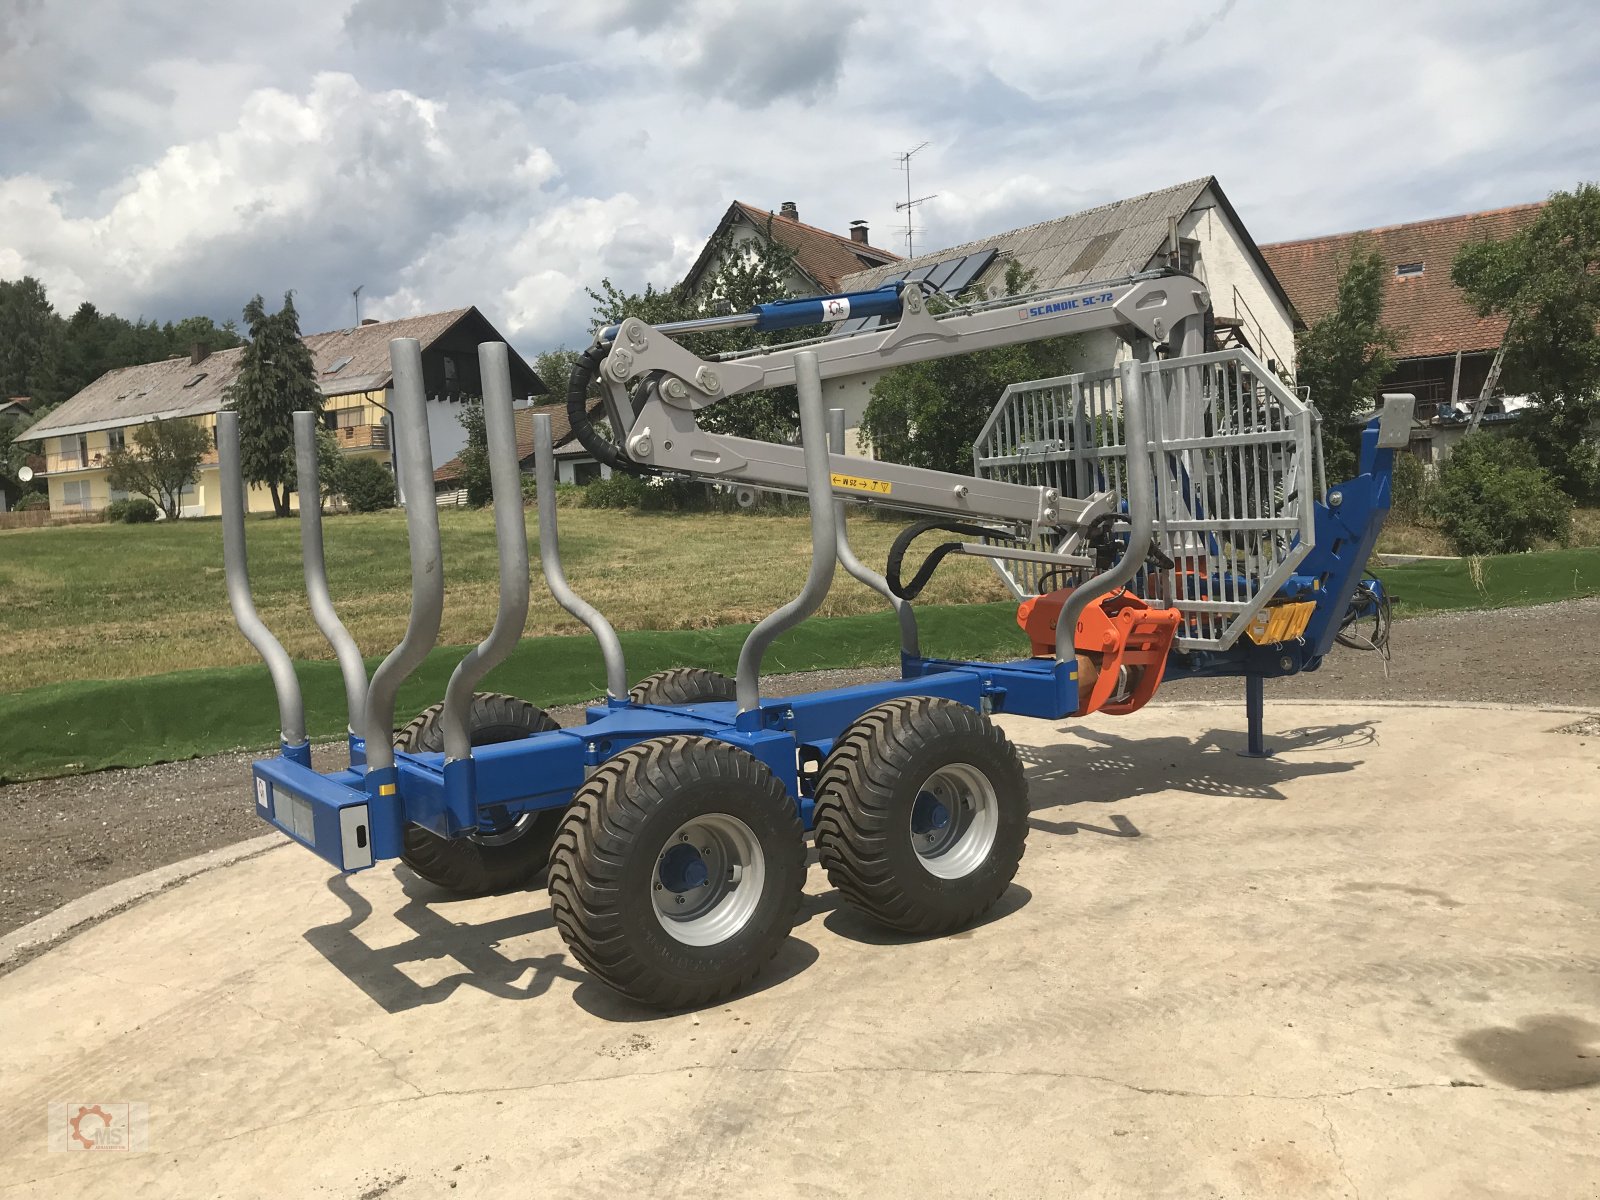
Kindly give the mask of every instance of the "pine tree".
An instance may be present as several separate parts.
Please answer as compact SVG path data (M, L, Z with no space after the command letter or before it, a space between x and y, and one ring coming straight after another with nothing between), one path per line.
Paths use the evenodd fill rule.
M325 401L318 387L313 359L300 334L292 292L286 293L281 311L268 314L261 295L254 296L242 311L249 333L237 379L229 387L225 403L239 414L241 461L246 482L268 486L277 516L287 516L295 478L292 413L306 409L320 415Z

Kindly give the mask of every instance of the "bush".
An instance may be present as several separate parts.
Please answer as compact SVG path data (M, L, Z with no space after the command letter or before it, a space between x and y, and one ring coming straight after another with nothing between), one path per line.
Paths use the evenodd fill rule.
M1392 483L1392 512L1395 517L1412 524L1420 522L1427 515L1428 501L1433 487L1425 468L1418 456L1402 450L1395 453Z
M386 466L376 458L352 457L344 461L338 474L339 493L345 501L349 511L357 513L375 512L394 507L396 500L394 480Z
M1539 466L1534 450L1521 439L1477 432L1462 439L1442 467L1427 506L1459 555L1478 555L1528 551L1541 538L1567 544L1573 503L1561 490L1552 474Z
M160 511L154 503L145 497L131 497L126 499L112 502L104 509L107 522L133 524L154 522L159 519Z
M16 504L14 510L19 512L45 510L49 509L49 499L46 493L34 492L23 495Z
M594 479L584 487L584 507L621 509L645 507L648 485L642 478L616 471L610 478Z
M705 509L710 506L706 485L695 481L658 478L647 479L616 472L609 478L593 480L583 488L585 507L606 508L635 508L643 511L674 512Z

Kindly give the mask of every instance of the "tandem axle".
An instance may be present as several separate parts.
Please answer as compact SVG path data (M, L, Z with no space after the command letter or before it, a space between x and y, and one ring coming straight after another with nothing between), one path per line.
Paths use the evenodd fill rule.
M314 772L293 663L255 612L248 581L236 416L219 415L225 562L233 615L270 668L280 704L281 753L252 765L257 813L342 872L398 857L423 878L461 895L529 886L547 867L553 918L577 959L612 987L646 1004L671 1008L705 1003L749 982L790 932L804 883L806 829L834 887L873 920L923 935L962 927L996 902L1018 869L1029 824L1022 761L990 714L1051 718L1136 711L1171 674L1245 675L1254 747L1260 739L1260 680L1317 668L1353 604L1382 598L1360 575L1387 510L1392 453L1410 407L1398 397L1366 433L1359 476L1313 501L1314 414L1243 352L1129 361L1113 372L1008 388L980 443L976 474L961 477L841 456L844 414L823 412L823 364L858 362L866 338L881 361L941 354L1063 333L1063 320L1093 321L1140 336L1190 337L1192 313L1164 327L1155 301L1190 296L1198 285L1183 276L1094 291L1092 306L1041 297L1008 326L990 308L956 313L942 330L910 287L899 298L902 327L767 352L747 363L700 364L659 331L625 322L599 341L573 380L574 395L602 377L620 443L607 450L621 467L640 455L687 454L691 475L807 493L812 560L802 592L751 630L734 680L695 667L664 671L629 688L621 644L608 621L569 586L561 566L549 418L534 418L540 566L550 593L598 639L608 694L580 726L562 729L526 699L475 690L522 636L530 573L505 347L479 347L502 585L495 628L457 666L443 700L395 733L395 693L439 638L444 592L418 343L393 342L395 432L407 508L413 588L407 635L370 678L328 595L319 511L301 510L303 558L313 613L341 663L350 715L347 768ZM917 578L952 549L992 558L1024 602L1018 616L1034 655L1014 662L945 661L923 655L897 548L886 578L857 559L846 536L843 501L884 498L980 541L941 546ZM901 678L782 699L760 695L760 663L769 644L820 606L839 566L892 604L900 620ZM697 433L693 407L779 375L796 384L802 445L783 448ZM313 415L295 417L301 496L318 495ZM870 292L853 307L894 315L888 296ZM687 376L702 389L694 403L670 404ZM658 434L668 408L676 449Z

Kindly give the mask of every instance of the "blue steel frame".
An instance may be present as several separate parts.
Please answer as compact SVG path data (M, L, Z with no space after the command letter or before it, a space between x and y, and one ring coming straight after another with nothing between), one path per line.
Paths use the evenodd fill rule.
M259 815L342 871L358 870L401 854L403 826L412 822L448 838L502 825L511 815L566 806L592 769L635 743L680 733L714 738L741 747L765 763L793 796L808 829L811 823L810 771L820 764L844 730L866 711L897 696L943 696L980 710L1052 719L1072 715L1079 705L1075 662L1039 658L1007 663L964 662L902 656L902 679L764 701L742 715L731 702L677 707L637 705L620 698L590 709L586 725L474 749L471 758L445 763L443 753L396 753L393 768L367 770L364 742L351 736L351 768L323 775L311 769L305 747L293 746L252 766ZM1251 751L1261 752L1261 680L1316 669L1329 651L1389 510L1394 450L1379 448L1376 418L1363 434L1358 477L1331 489L1315 511L1315 545L1283 594L1314 599L1317 607L1302 638L1265 647L1243 639L1225 652L1173 652L1166 675L1243 675L1247 681Z

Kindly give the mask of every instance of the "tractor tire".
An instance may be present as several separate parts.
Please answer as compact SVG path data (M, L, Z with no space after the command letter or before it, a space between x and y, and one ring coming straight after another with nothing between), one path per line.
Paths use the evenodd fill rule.
M1016 750L998 728L973 708L945 698L901 697L869 710L846 730L819 772L815 789L814 829L819 861L842 896L861 913L895 930L920 935L944 933L968 925L998 901L1017 871L1025 848L1029 810L1026 780Z
M680 705L737 700L735 680L720 673L700 668L670 668L647 677L630 690L629 699L636 704L657 705Z
M742 749L704 737L680 735L653 739L626 749L602 765L576 794L558 830L549 873L552 918L572 953L590 973L617 991L649 1007L677 1010L705 1005L749 983L776 953L794 926L806 874L805 834L792 796L764 764Z
M528 887L546 866L562 810L551 810L521 814L507 831L445 838L412 823L405 827L401 861L421 878L456 895L470 897ZM495 693L477 693L468 712L472 746L497 744L560 728L557 723L538 707L516 697ZM396 749L411 752L443 752L442 702L419 714L396 734Z

